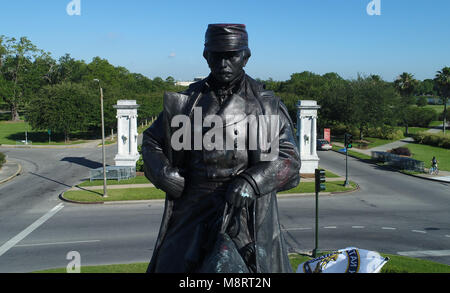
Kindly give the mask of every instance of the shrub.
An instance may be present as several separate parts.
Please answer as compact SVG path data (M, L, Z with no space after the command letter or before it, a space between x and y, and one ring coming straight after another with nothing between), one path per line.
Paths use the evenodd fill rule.
M417 98L416 102L417 106L422 107L427 105L428 103L428 101L426 97L425 96L421 96Z
M419 132L421 133L413 134L412 136L417 143L422 144L434 146L443 148L450 149L450 134L443 135L445 134L441 133L431 133Z
M2 166L6 161L6 156L2 153L0 153L0 170Z
M142 155L141 145L138 146L138 151L140 155L140 157L138 161L136 163L136 172L144 172L144 164L143 160Z
M395 128L391 126L385 125L386 126L371 128L369 129L367 135L369 137L385 139L394 140L398 140L404 138L403 131L399 129L396 130Z
M448 106L447 105L446 117L446 121L449 122L450 120L450 109L449 109L450 107ZM444 113L445 112L441 112L438 117L439 122L440 121L443 121Z
M424 127L428 127L431 122L437 119L437 114L433 109L427 108L411 107L408 111L408 118L407 118L409 126Z
M397 147L399 148L392 149L391 152L393 154L407 156L411 156L411 153L409 149L405 147Z

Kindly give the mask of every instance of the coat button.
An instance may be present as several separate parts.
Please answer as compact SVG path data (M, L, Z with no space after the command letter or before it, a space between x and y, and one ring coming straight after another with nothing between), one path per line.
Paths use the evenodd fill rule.
M239 133L239 132L236 128L234 131L235 136L236 135L240 134Z

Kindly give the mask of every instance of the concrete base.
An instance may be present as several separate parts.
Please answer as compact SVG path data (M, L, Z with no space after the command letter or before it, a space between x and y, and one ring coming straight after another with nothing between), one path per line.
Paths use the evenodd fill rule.
M319 157L310 157L308 158L301 158L301 165L300 174L315 174L315 169L318 169L319 165Z
M127 166L136 167L136 163L139 159L139 157L141 156L137 155L133 157L128 156L126 157L117 155L114 159L115 161L115 165L118 166Z

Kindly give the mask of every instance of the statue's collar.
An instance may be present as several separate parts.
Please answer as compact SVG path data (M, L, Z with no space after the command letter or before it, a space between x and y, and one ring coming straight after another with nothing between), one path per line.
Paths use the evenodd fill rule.
M226 97L230 96L233 94L237 94L242 87L245 80L245 72L246 71L242 70L241 74L234 79L234 80L227 84L221 84L216 81L211 74L207 77L206 82L207 87L211 90L215 92L217 96Z

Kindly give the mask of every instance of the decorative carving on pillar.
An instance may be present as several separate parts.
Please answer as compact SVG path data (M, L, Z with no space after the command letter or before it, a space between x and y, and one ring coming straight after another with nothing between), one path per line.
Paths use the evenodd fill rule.
M299 143L300 158L302 162L300 173L303 174L313 174L318 167L319 159L316 152L317 128L317 110L321 108L316 101L308 100L300 100L297 105L298 112L297 113L297 132Z
M137 139L138 135L137 130L137 110L140 105L137 105L135 100L119 100L114 107L117 111L118 127L118 137L122 139L118 143L118 152L115 158L116 166L130 166L135 167L136 163L139 158L139 154L137 150Z

